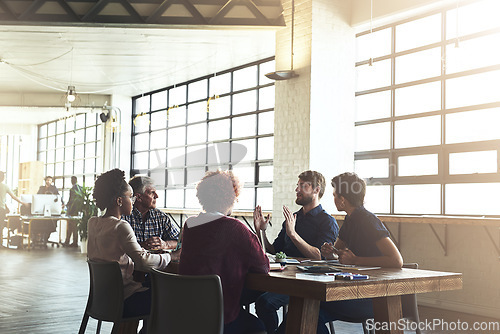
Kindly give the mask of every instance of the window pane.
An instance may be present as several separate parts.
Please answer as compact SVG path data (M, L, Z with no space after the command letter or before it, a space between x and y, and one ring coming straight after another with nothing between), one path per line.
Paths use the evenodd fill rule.
M500 215L500 207L498 204L498 197L492 194L498 194L500 190L500 183L473 183L471 184L448 184L445 186L446 196L446 214L486 215Z
M203 102L199 102L194 104L189 104L187 108L188 112L188 123L190 123L202 121L206 120L207 116L207 103L208 102L204 101Z
M39 127L39 136L42 137L46 137L47 135L47 130L48 126L47 125L43 125ZM72 122L74 123L74 118L72 118ZM68 120L69 122L69 119Z
M157 191L158 198L156 200L156 207L159 208L164 208L165 206L165 191L163 190L159 190L158 187L156 193Z
M205 174L205 168L203 167L197 168L199 167L195 168L187 168L187 179L186 184L188 185L193 184L198 182L202 179Z
M150 104L149 106L150 101L150 97L148 96L143 96L135 100L135 111L134 115L138 115L138 114L150 112L149 111Z
M196 189L186 189L185 193L186 195L185 207L188 208L197 209L201 209L202 207L198 200L198 199L196 196Z
M168 132L168 147L180 146L185 144L185 134L186 128L184 127L180 127L178 128L169 129Z
M365 207L370 211L376 213L390 213L390 186L386 185L378 185L376 186L367 186L365 198Z
M257 66L252 66L233 72L233 91L236 91L248 88L257 86Z
M254 188L243 188L234 207L235 210L253 210L254 208L254 202L255 192Z
M357 160L356 159L354 163L356 172L360 177L365 179L370 178L389 178L389 159L385 158L381 159Z
M165 148L166 146L166 131L164 130L159 130L161 131L157 131L151 132L151 148L152 150L156 149Z
M241 164L234 167L233 166L233 171L235 175L239 178L240 182L245 183L254 184L255 167L254 166L242 165Z
M404 156L398 157L398 176L406 176L429 175L438 175L438 154L425 154L427 155Z
M398 52L438 42L441 40L441 14L437 14L429 16L396 26L396 52Z
M208 146L208 164L223 164L229 162L230 152L230 144L226 142L227 143L219 143L212 145ZM246 148L241 145L233 145L233 156L239 157L240 161L241 159L246 153ZM234 149L239 149L235 152Z
M436 77L441 74L441 52L440 48L436 48L427 50L396 57L396 73L395 71L396 84L419 80L427 78Z
M204 165L206 162L206 154L207 150L205 145L196 145L198 146L193 146L187 147L187 149L186 162L187 166L198 165Z
M207 83L208 83L207 79L202 79L204 80L197 81L189 84L188 87L188 102L204 99L208 98L207 97Z
M249 139L245 140L235 141L231 143L231 160L234 164L240 161L248 161L255 160L255 139Z
M139 114L133 118L133 131L136 133L149 131L150 120L149 119L149 114L145 113L147 114Z
M166 151L164 150L152 150L150 153L150 168L153 169L159 169L164 170L166 166L165 162L166 158Z
M86 158L91 157L95 157L96 155L96 143L94 142L90 143L85 144L85 156Z
M55 147L55 137L53 136L49 137L48 136L47 143L47 148L50 149L54 149ZM80 142L81 142L85 141L83 140L83 136L82 134L82 138Z
M256 115L247 115L249 116L237 117L233 118L232 123L232 130L233 138L241 137L254 136L256 135Z
M356 61L361 61L383 56L391 53L391 28L387 28L382 30L377 31L360 36L356 38Z
M152 105L151 110L155 110L162 109L167 107L168 99L168 91L166 90L154 94L153 93L151 97L152 101Z
M174 107L176 108L170 107L167 111L168 126L170 127L179 125L187 123L186 122L186 109L185 105L180 107Z
M478 152L470 152L454 153L450 153L449 160L449 174L464 174L487 173L495 173L498 171L497 158L497 151L480 151Z
M228 119L212 122L209 123L208 137L208 141L212 141L221 140L229 138L230 131L230 120Z
M166 128L167 124L167 119L166 110L162 110L157 112L151 113L151 130L163 129Z
M184 185L184 169L168 169L167 173L168 177L168 185L171 186L180 186ZM168 198L168 193L167 196Z
M254 111L256 110L256 90L246 92L242 93L233 95L233 106L232 113L233 115L238 114Z
M176 148L174 149L168 149L167 152L168 163L167 167L177 167L184 166L185 164L185 148Z
M431 116L429 117L424 117L413 119L399 121L395 122L395 147L398 148L423 146L434 145L439 145L441 140L441 125L440 116Z
M190 144L197 143L206 142L207 138L207 127L206 123L200 123L202 124L197 124L188 126L187 129L187 143Z
M371 120L380 118L391 117L391 92L388 90L382 92L360 95L356 97L356 121Z
M231 73L225 73L227 74L219 75L215 75L214 77L210 78L210 92L209 96L225 94L225 93L229 93L231 90Z
M265 137L263 138L259 138L258 141L258 146L259 148L258 153L258 157L256 157L260 160L267 159L273 159L274 153L274 137Z
M227 96L225 97L221 97L214 99L210 101L209 112L209 118L212 119L228 116L230 115L230 98L231 97Z
M172 88L169 92L169 106L179 105L187 103L186 102L186 87L187 86L183 85L175 88Z
M258 116L258 133L259 135L264 134L273 134L274 132L274 111L269 111L271 112L260 113Z
M166 207L169 208L182 208L184 203L184 190L182 189L168 189L166 192Z
M394 209L396 214L440 214L440 204L441 192L439 184L419 184L417 185L398 185L394 186L395 195L394 196Z
M500 45L500 33L496 34L490 35L470 40L460 41L459 47L455 47L455 44L451 44L447 46L446 55L446 73L454 73L487 66L499 64L500 62L500 48L493 46Z
M263 211L272 211L273 207L273 189L271 188L257 188L257 204L261 206Z
M95 141L96 139L96 128L94 127L89 127L91 128L87 128L85 132L86 132L86 136L85 140L88 142L89 141Z
M85 126L85 114L79 114L81 115L76 115L76 128L79 129L84 128ZM49 124L49 135L52 133L50 133L51 128Z
M94 173L95 171L95 159L93 158L91 159L85 159L84 166L86 174L87 173Z
M75 148L75 159L83 159L85 157L84 150L84 145L76 145Z
M480 1L467 5L463 5L461 2L458 11L458 18L459 22L458 27L458 35L462 36L486 30L500 26L500 20L498 20L498 14L500 11L500 3L496 0L486 0L484 1ZM455 38L457 35L457 13L456 8L448 11L447 16L447 39Z
M356 91L362 91L379 87L383 87L391 85L391 61L389 58L388 60L378 61L373 63L373 66L366 65L358 66L356 68Z
M133 155L133 167L134 169L145 170L148 168L148 152L145 152L141 153L137 153Z
M259 110L274 108L275 102L275 91L274 84L273 86L267 87L259 90Z
M264 165L260 164L259 167L259 182L272 182L273 180L273 166L271 165Z
M496 102L500 100L498 89L500 82L500 71L495 71L451 79L446 81L446 95L447 93L446 106L447 109L465 106L485 103Z
M74 166L74 173L77 174L83 174L84 168L84 160L76 160ZM56 173L57 173L57 166L56 168ZM60 175L58 174L56 174L56 175Z
M439 81L426 84L423 84L406 87L395 90L395 114L396 116L413 114L439 110L441 109L441 83Z
M139 151L148 150L149 148L149 133L142 133L144 134L140 134L133 137L134 141L133 140L134 147L134 151Z
M62 134L56 136L56 147L64 147L64 135Z
M71 160L73 159L73 155L74 147L72 146L68 147L66 147L65 150L65 160Z
M64 120L59 120L57 121L56 122L56 129L58 130L56 130L58 134L60 134L64 132L65 132L65 124Z
M275 71L275 61L273 60L260 64L259 67L260 65L259 81L259 85L263 85L273 82L275 82L264 75Z
M478 141L496 139L500 139L500 132L498 129L498 124L500 124L500 108L495 108L493 109L477 110L446 115L446 143L454 143Z
M357 126L355 127L356 139L356 151L366 151L386 149L390 149L390 123L386 122L387 123L381 123L369 125Z

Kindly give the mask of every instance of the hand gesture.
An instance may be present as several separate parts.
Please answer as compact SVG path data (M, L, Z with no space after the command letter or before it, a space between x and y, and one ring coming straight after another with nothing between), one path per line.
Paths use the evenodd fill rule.
M144 241L145 247L145 248L149 250L154 249L162 249L163 247L162 241L158 236L154 236L154 237L146 239L145 243Z
M325 242L321 247L321 254L325 259L329 260L333 260L338 258L337 254L335 252L333 244L329 242Z
M351 250L346 248L346 249L339 250L339 262L342 264L346 264L355 265L356 263L356 256Z
M267 229L270 217L269 214L264 218L261 207L259 204L255 209L253 213L254 225L256 232L260 231L264 231Z
M286 226L286 232L289 237L296 233L295 229L296 221L296 214L293 214L287 206L283 206L283 213L285 218Z

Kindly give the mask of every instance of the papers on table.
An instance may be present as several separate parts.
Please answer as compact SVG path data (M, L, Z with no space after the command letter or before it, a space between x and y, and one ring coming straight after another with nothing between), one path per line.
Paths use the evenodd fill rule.
M316 281L327 282L335 281L335 276L330 276L322 274L308 273L296 273L296 278L299 279Z

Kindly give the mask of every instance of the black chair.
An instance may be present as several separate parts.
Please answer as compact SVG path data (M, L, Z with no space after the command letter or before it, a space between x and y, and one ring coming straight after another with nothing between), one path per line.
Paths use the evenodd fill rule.
M88 264L90 273L90 290L87 304L78 334L84 334L90 316L98 321L98 324L96 333L100 333L102 321L113 322L112 334L118 333L119 327L121 322L135 321L147 319L149 316L144 316L125 318L122 316L124 295L123 286L123 280L119 264L116 262L99 262L88 260Z
M405 318L417 323L421 322L420 321L417 304L416 294L409 294L407 295L402 295L401 298L402 314L403 318ZM346 318L338 320L342 321L354 323L361 323L363 327L364 334L374 334L374 331L368 331L366 324L369 319L357 319ZM418 263L405 263L402 268L418 269ZM333 321L329 322L329 326L331 334L335 333ZM416 334L421 334L421 330L417 326L416 330Z
M222 334L224 329L223 310L223 299L221 282L218 275L205 275L201 276L172 274L153 269L151 274L152 280L152 301L150 319L148 323L148 334L180 333L187 334L203 333L208 334Z

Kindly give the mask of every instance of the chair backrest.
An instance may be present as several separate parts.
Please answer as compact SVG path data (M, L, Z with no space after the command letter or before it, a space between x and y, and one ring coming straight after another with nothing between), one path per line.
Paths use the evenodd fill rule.
M123 310L123 280L119 264L116 262L99 262L88 260L88 264L90 273L90 288L89 299L87 307L87 312L91 317L105 321L109 321L113 322L118 321L122 318Z
M200 276L171 274L152 269L152 302L150 318L148 325L148 334L172 333L195 334L199 333L210 334L222 334L224 326L223 313L223 298L221 282L218 275L210 275Z
M416 298L416 294L411 294L407 295L402 295L401 298L402 311L403 317L411 320L415 322L419 322L419 315L418 311ZM418 269L418 263L404 263L402 268Z

